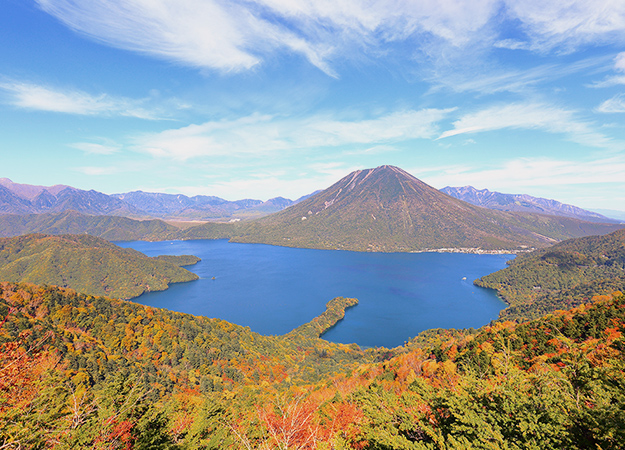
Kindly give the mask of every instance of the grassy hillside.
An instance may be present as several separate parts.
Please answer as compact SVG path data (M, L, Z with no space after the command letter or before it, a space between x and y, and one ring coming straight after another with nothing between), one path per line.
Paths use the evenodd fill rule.
M193 256L175 257L170 256L151 258L135 250L121 248L103 239L85 235L71 235L51 236L39 234L34 234L11 238L0 238L0 281L29 282L39 284L51 284L70 288L93 295L105 295L121 298L130 298L138 296L144 292L163 290L171 283L191 281L198 279L196 275L179 266L197 263L198 258Z
M572 307L587 301L595 295L617 291L625 291L625 230L619 230L605 236L593 236L565 241L548 248L521 255L511 261L509 267L476 280L477 285L497 290L510 306L500 314L502 318L521 319L536 318L553 311Z

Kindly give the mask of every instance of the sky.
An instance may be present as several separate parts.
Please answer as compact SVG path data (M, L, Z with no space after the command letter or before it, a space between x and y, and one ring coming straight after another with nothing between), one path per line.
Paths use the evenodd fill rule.
M278 196L294 199L329 186L352 171L388 164L398 166L434 187L463 186L551 198L585 208L625 210L625 0L21 0L0 1L0 175L19 183L43 185L65 184L110 194L135 191L214 195L230 200L249 198L264 200Z

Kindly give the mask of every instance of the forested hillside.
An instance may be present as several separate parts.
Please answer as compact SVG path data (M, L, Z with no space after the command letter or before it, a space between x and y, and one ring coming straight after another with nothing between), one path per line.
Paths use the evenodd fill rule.
M505 321L485 328L475 335L442 334L428 347L362 352L355 346L336 345L305 336L263 337L226 322L159 310L131 303L87 296L61 289L2 283L1 288L0 441L5 448L209 449L274 448L437 449L460 448L618 448L625 438L625 297L620 293L595 299L594 303L520 325Z
M0 237L12 237L20 235L34 233L57 234L88 234L112 241L149 240L148 241L171 239L177 238L180 229L161 220L135 220L123 217L113 216L97 216L82 214L75 211L67 211L54 214L0 215Z
M509 303L510 307L501 312L501 317L512 319L527 319L536 318L559 309L566 309L584 303L595 295L615 291L625 291L625 230L619 230L604 236L593 236L565 241L548 248L521 255L510 261L510 267L486 276L476 281L477 285L494 289Z
M92 295L104 295L120 298L129 298L136 297L147 291L157 291L166 289L170 283L185 282L196 280L198 276L180 266L198 263L198 258L190 255L178 256L167 255L151 258L135 250L121 248L103 239L87 235L68 235L52 236L40 234L33 234L11 238L0 238L0 280L5 281L49 284L72 288L78 291Z
M218 441L211 448L221 448L225 442L235 442L229 424L236 424L222 402L237 398L237 413L250 414L254 421L256 400L275 398L276 393L331 377L389 353L385 350L360 351L359 347L329 343L310 333L292 332L288 338L262 336L222 320L199 317L152 308L124 301L78 294L71 290L22 284L0 283L0 343L0 445L27 448L43 445L47 447L112 448L174 448L174 441L187 444L187 448L197 448L199 442ZM152 447L147 438L169 443L172 447Z

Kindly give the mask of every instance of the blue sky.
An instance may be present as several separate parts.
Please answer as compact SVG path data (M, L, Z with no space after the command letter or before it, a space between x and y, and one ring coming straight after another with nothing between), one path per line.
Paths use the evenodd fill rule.
M398 165L434 187L471 185L509 193L521 193L550 198L588 208L625 209L625 3L621 0L422 0L418 1L280 0L4 0L0 6L0 175L21 183L47 185L62 184L109 193L139 191L216 195L231 200L245 198L297 197L328 186L351 171L385 164Z

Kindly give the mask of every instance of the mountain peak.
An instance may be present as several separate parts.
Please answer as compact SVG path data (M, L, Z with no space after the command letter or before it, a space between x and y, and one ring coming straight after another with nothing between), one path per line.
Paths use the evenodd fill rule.
M282 211L260 220L242 236L234 238L241 242L258 242L288 246L376 251L409 251L442 248L452 248L513 249L528 246L539 246L554 242L553 238L543 235L533 223L536 218L525 219L497 211L481 208L449 196L428 185L400 168L388 165L374 168L354 171L323 191ZM529 229L525 229L525 221L530 222Z

